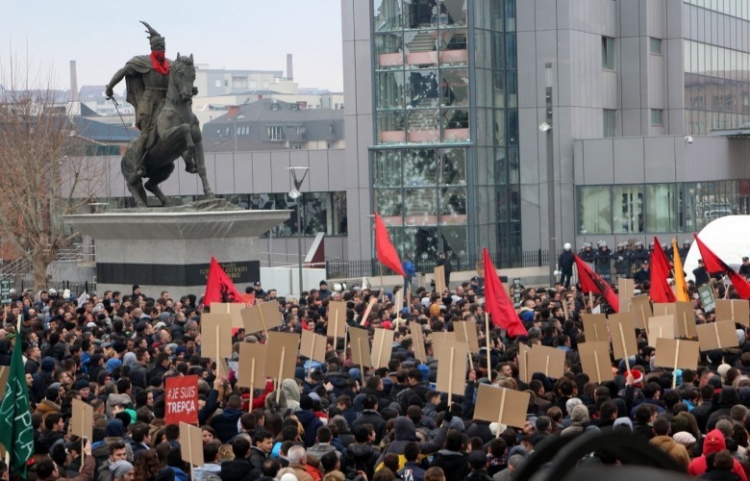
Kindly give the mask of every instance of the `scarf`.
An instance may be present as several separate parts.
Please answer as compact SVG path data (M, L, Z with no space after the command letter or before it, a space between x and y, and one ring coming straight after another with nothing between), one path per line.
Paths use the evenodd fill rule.
M165 51L152 51L150 56L154 70L163 75L168 75L169 71L169 65L165 59Z

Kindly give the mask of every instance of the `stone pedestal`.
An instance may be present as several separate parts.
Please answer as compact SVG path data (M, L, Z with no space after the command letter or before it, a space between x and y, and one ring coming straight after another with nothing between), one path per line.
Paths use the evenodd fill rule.
M140 285L142 292L151 297L158 297L161 291L168 291L174 299L187 294L203 295L211 256L215 256L241 292L255 281L260 280L259 236L288 219L291 211L285 210L252 211L248 210L193 210L183 207L170 209L136 209L94 214L65 216L65 221L77 231L92 237L96 247L96 259L97 291L116 290L129 295L134 284Z

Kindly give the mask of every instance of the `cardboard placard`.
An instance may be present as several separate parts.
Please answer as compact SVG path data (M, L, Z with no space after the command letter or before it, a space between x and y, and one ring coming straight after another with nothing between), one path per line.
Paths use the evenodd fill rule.
M404 294L403 289L398 289L394 296L394 305L395 313L399 318L401 312L404 307Z
M485 384L480 384L478 389L475 409L474 414L475 419L492 422L522 429L526 422L526 415L530 398L530 392L521 392Z
M618 278L618 296L621 300L621 308L622 306L622 301L625 300L629 301L633 296L635 288L635 284L633 279L625 278Z
M94 408L89 404L74 398L72 401L72 417L70 423L70 433L82 437L86 437L91 442L93 439Z
M281 326L283 323L278 302L274 300L270 302L264 302L254 306L250 306L241 310L242 319L247 333L265 332L271 329Z
M697 369L700 354L699 343L695 341L668 339L659 337L656 341L655 366L673 369L677 368L682 369Z
M179 435L181 452L182 459L188 461L191 466L204 466L202 432L200 427L181 422L179 426L180 431Z
M201 316L201 328L202 346L201 355L206 358L224 358L231 357L232 353L232 316L229 314L206 313Z
M266 375L277 380L279 384L285 379L294 379L300 338L298 334L294 333L276 332L272 331L268 333L268 339L266 345Z
M631 298L631 309L634 314L634 326L639 329L648 329L647 322L648 318L653 315L648 294Z
M371 368L371 359L369 337L367 330L359 328L351 328L349 331L350 341L349 345L352 353L352 361L354 363L362 368ZM364 380L364 373L362 373L362 377Z
M719 321L696 326L700 348L701 351L707 351L717 349L725 349L739 346L739 342L734 321L728 320L726 321Z
M747 300L715 300L715 319L718 321L732 320L745 326L750 328L750 305Z
M654 303L652 306L653 313L653 317L659 317L669 315L676 315L676 303Z
M563 376L565 369L565 364L566 356L565 351L556 348L538 345L534 345L531 350L528 357L528 373L532 376L536 373L542 373L549 378L558 379Z
M325 363L325 357L327 344L327 340L326 336L315 334L312 331L302 330L300 349L300 355L314 361L321 363Z
M191 376L171 377L166 379L165 396L165 420L166 424L178 424L182 422L190 424L198 424L198 375L189 375Z
M457 341L456 334L455 332L441 331L437 331L439 332L434 332L430 335L430 339L432 343L435 348L434 350L436 353L439 349L439 344L444 341Z
M433 273L435 285L435 291L442 296L442 293L446 290L445 279L445 271L444 266L436 266Z
M664 315L657 317L650 317L648 320L649 343L653 343L654 339L661 338L675 339L675 320L673 315Z
M412 344L413 345L415 358L419 360L422 363L426 363L426 352L423 333L421 324L415 321L411 321L408 325L411 334Z
M232 327L237 328L246 328L242 318L241 312L247 305L243 303L223 303L213 302L210 306L210 312L217 314L230 314L232 318Z
M585 336L587 342L609 341L609 334L606 315L604 314L594 314L582 313L581 315L583 324L583 328Z
M377 301L377 297L373 296L372 295L366 309L363 314L359 324L362 326L366 326L366 324L369 318L371 312L373 308Z
M8 382L9 375L10 371L10 366L0 366L0 401L4 396L4 395Z
M458 321L453 323L455 337L457 341L466 343L471 353L477 354L479 351L479 344L476 323L474 320L468 320L464 321Z
M697 336L695 312L691 302L675 302L675 328L677 337L695 339Z
M463 395L465 386L468 358L468 351L466 343L455 341L441 341L441 347L436 356L438 360L437 383L437 390L446 393L459 395Z
M578 349L582 365L583 372L587 374L591 380L600 384L614 379L612 372L609 351L609 342L604 341L598 342L589 342L578 344Z
M346 337L346 302L342 301L329 301L329 310L327 322L327 336L337 339Z
M532 374L529 370L529 356L531 349L524 344L519 344L518 362L519 372L519 379L523 382L528 384L531 380Z
M635 356L638 352L637 342L635 334L634 319L635 316L633 312L610 314L608 319L612 340L612 348L615 359L622 359L631 356Z
M387 329L381 329L379 328L374 330L373 342L371 356L371 366L376 369L382 367L387 367L390 360L393 346L394 331Z
M239 358L237 373L237 386L254 389L264 389L266 384L266 371L267 345L258 343L240 343Z

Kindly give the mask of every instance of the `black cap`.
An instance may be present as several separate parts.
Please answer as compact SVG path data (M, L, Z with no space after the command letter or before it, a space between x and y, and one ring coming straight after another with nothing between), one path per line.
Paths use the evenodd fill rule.
M323 286L321 285L327 285L327 283L325 279L323 280L321 280L319 284L319 285Z
M259 281L255 281L253 284L253 286L261 287L259 286L261 286L261 282Z
M471 281L475 282L473 281L477 282L479 281L479 277L477 276L475 276L471 278Z
M485 467L487 463L487 454L483 451L479 450L475 450L470 452L468 457L468 461L470 465L473 469L481 469Z

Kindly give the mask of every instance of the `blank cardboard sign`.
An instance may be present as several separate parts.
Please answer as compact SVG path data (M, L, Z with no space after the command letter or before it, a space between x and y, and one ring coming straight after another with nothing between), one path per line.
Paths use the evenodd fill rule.
M555 379L562 377L565 371L565 351L556 348L537 345L534 345L529 354L528 359L528 372L533 376L534 373L542 373L547 377Z
M612 347L615 360L623 358L636 355L638 351L635 333L634 320L634 313L630 312L624 313L610 314L608 319L612 340Z
M717 349L725 349L739 346L737 334L735 327L735 321L727 320L703 324L696 326L700 348L701 351L707 351Z
M254 306L250 306L242 310L241 314L245 328L248 333L264 332L282 325L282 319L280 314L278 301L273 301L262 303Z
M529 356L531 349L524 344L519 344L518 362L519 366L519 379L525 383L529 383L531 379L533 373L529 371Z
M522 429L526 422L526 414L530 398L530 392L521 392L489 385L485 384L480 384L478 389L475 409L474 414L475 419L502 424Z
M232 317L232 327L237 328L245 328L244 321L243 323L241 312L246 306L244 303L219 303L215 302L210 304L210 312L218 314L230 314Z
M652 311L648 294L631 298L632 311L634 314L634 324L636 328L647 330L647 319L652 316Z
M426 352L423 333L421 324L413 321L408 324L409 329L411 334L412 344L414 348L414 352L416 359L423 363L426 363Z
M700 354L698 342L693 341L658 338L656 341L655 366L673 369L677 368L682 369L696 369L698 364Z
M387 329L381 329L379 328L374 330L373 343L371 355L371 366L376 369L382 367L387 367L391 357L394 335L394 331Z
M473 320L469 320L465 321L453 322L455 335L458 342L463 342L467 344L470 352L475 354L479 352L479 343L477 333L476 322Z
M458 341L442 341L441 348L437 354L438 363L437 382L437 391L459 395L463 395L465 386L467 367L468 350L466 344Z
M342 301L331 301L329 304L329 310L327 324L327 337L340 338L346 337L346 302Z
M584 332L587 343L588 342L605 341L609 342L609 334L607 326L607 319L605 314L592 314L584 313L581 315L582 319Z
M224 358L231 357L232 353L232 318L231 314L206 313L201 316L202 357L211 358Z
M676 303L655 303L652 305L653 311L653 317L657 317L669 315L676 315Z
M648 328L649 342L653 343L654 339L661 338L675 339L675 323L673 315L665 315L657 317L650 317L648 320Z
M734 322L739 323L747 327L750 327L750 305L747 300L721 300L717 299L715 302L716 304L715 311L716 315L715 317L717 321L733 320Z
M600 384L614 379L611 368L609 352L609 343L605 341L589 342L578 344L578 348L583 370L592 380Z
M299 343L299 335L295 333L285 333L272 331L268 333L268 339L266 345L266 372L267 376L275 379L280 383L285 379L294 379Z
M258 343L241 343L240 345L237 378L237 386L255 389L264 389L266 382L266 371L267 345Z
M77 399L73 399L72 404L72 415L70 431L71 434L88 438L91 442L93 439L93 431L94 409L91 405Z
M626 300L630 301L633 296L635 288L635 283L633 279L623 278L618 278L618 295L621 300Z
M327 341L326 337L318 334L314 334L312 331L302 330L300 349L300 354L305 357L314 361L322 363L325 362L325 357Z
M349 344L352 354L352 362L359 366L366 368L372 367L371 364L371 359L369 337L367 329L355 328L351 328L349 331L350 340ZM364 378L364 373L361 374Z
M441 349L441 344L445 341L457 341L456 332L438 331L440 332L432 332L431 336L431 340L433 347L433 352L438 353Z
M695 312L691 302L676 302L675 305L676 309L675 316L675 328L677 337L693 339L697 337Z
M0 366L0 400L2 400L4 396L5 391L7 387L10 370L10 366Z
M180 440L181 456L183 460L187 460L191 466L204 466L202 432L201 428L180 421L179 427L180 431Z
M439 294L443 295L442 294L446 288L445 281L445 271L444 266L436 266L434 270L435 291Z

